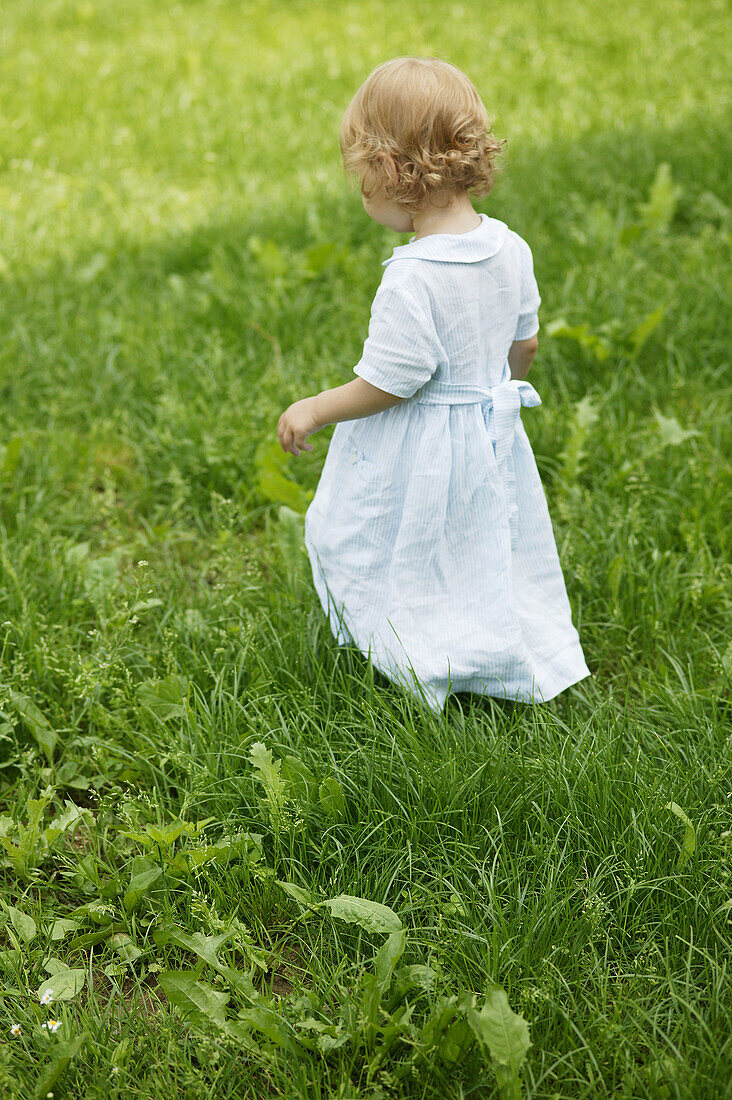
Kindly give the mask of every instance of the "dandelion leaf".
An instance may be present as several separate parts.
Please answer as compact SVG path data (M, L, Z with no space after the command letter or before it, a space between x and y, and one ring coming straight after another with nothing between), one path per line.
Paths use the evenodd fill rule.
M18 714L29 731L45 754L49 764L52 764L57 738L57 734L47 719L29 696L11 690L10 699Z
M24 943L29 944L33 941L37 933L35 921L30 917L15 907L9 906L8 911L11 923L17 934Z
M520 1071L531 1043L529 1035L529 1025L525 1019L510 1008L505 990L498 986L493 986L488 990L483 1007L479 1010L472 1008L467 1009L467 1020L480 1045L490 1058L503 1097L507 1100L518 1100L521 1094Z
M51 993L53 1002L60 1001L70 1001L84 988L86 977L86 970L79 968L69 968L58 970L48 979L42 983L37 992L39 999L43 998L44 994Z
M392 933L401 931L402 923L397 914L390 908L380 903L362 898L342 894L335 898L326 900L325 904L329 906L332 916L349 923L353 923L370 932Z

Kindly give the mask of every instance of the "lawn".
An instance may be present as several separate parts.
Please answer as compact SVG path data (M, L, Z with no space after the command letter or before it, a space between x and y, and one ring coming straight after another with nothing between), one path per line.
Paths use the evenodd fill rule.
M730 311L730 113L724 97L727 4L683 1L378 2L5 0L0 23L0 961L0 1096L74 1098L430 1098L730 1098L732 1001L728 986L732 919ZM542 707L457 695L437 718L333 639L311 583L301 530L333 429L313 435L314 451L285 456L276 439L277 417L292 400L350 380L367 330L370 303L397 236L368 220L338 161L337 126L349 98L374 65L397 54L440 55L474 79L508 146L494 192L475 207L507 222L531 243L542 300L539 351L529 376L544 402L524 420L544 483L570 600L592 676Z

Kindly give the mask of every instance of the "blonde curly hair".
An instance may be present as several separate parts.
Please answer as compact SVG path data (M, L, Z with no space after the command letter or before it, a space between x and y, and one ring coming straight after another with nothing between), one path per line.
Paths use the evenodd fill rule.
M492 122L473 83L458 67L437 58L397 57L376 67L357 91L346 110L341 123L339 141L345 171L360 179L362 194L368 199L378 190L413 213L421 209L439 191L465 191L482 198L492 190L497 160L506 139L496 139L491 132Z

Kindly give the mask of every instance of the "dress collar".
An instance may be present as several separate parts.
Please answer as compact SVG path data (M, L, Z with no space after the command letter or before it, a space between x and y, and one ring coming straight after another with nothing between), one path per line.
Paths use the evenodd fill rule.
M412 258L451 262L473 262L485 259L495 254L500 248L505 238L507 230L507 224L480 212L481 224L474 229L464 233L456 234L435 233L416 240L413 236L407 244L394 247L392 256L382 262L382 267L394 260Z

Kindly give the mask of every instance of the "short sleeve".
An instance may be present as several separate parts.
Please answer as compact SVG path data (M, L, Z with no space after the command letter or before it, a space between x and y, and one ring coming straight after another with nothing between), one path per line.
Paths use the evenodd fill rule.
M382 281L373 300L367 338L364 344L361 358L354 368L354 372L376 387L402 398L410 397L429 381L445 357L438 339L429 305L427 289L405 281L386 283Z
M539 329L538 311L541 301L533 268L533 258L530 246L516 233L516 238L519 243L520 255L520 282L521 286L519 312L514 340L522 340L527 339L536 334Z

